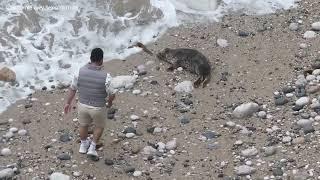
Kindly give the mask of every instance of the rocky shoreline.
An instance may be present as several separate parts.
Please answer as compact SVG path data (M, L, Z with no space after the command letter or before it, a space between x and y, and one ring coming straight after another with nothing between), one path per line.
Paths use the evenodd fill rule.
M299 1L299 8L264 16L250 16L235 14L224 17L222 22L213 24L189 25L171 29L154 43L147 45L149 49L156 52L168 46L172 48L184 47L195 48L204 53L214 66L211 82L207 88L192 89L191 82L197 78L182 69L171 72L166 72L167 65L142 52L131 56L125 60L115 60L105 63L105 69L114 76L121 77L116 85L119 90L113 108L108 110L108 121L106 130L99 146L99 159L91 159L78 153L78 125L76 115L76 104L73 113L65 117L62 112L66 94L66 88L45 88L36 92L26 100L19 101L0 115L0 179L69 179L230 179L320 179L320 172L318 155L319 147L320 73L319 44L320 18L319 14L320 4L313 0Z

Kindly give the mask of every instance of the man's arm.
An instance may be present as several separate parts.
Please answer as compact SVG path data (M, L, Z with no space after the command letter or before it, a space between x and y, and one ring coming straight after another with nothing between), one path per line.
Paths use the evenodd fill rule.
M67 100L67 101L64 107L64 113L66 114L70 112L72 107L72 102L74 98L77 91L78 76L77 78L76 74L73 78L71 85L69 89Z
M107 74L106 83L105 82L106 87L106 91L108 94L108 98L107 103L108 103L107 107L110 108L112 105L115 98L115 95L116 91L112 88L111 84L112 78L110 74Z

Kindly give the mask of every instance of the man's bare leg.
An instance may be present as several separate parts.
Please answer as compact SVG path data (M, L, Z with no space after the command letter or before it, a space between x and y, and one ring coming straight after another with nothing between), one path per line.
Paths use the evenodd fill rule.
M95 127L93 134L93 141L95 144L98 143L98 142L102 135L104 130L104 128Z
M88 134L88 126L80 126L79 131L80 135L80 139L84 141L85 140L87 140Z

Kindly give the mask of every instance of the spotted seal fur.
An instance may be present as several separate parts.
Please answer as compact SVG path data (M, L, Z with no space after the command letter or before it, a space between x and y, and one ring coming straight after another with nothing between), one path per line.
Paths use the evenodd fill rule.
M193 49L182 48L174 49L166 48L155 55L160 60L166 62L170 64L169 71L173 71L175 69L179 67L181 67L190 72L196 74L200 76L194 83L194 87L196 88L200 86L202 83L202 87L204 87L210 82L211 76L211 66L208 60L202 53L197 50ZM153 55L153 53L149 50L141 43L137 43L137 44L130 47L140 47L146 52L151 55Z

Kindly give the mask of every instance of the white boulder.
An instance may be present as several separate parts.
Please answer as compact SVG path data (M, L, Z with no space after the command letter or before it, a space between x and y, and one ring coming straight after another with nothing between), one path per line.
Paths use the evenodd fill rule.
M190 81L184 81L180 83L176 86L175 86L174 90L181 93L191 93L193 89L193 83Z
M252 116L253 114L259 110L259 105L255 103L251 103L253 102L249 103L246 103L239 106L235 108L235 110L233 112L233 116L237 118L244 118Z

